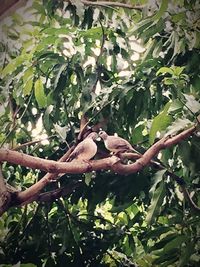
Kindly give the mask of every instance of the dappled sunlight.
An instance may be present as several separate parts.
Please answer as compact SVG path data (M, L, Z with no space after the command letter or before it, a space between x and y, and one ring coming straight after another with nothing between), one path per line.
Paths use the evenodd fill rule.
M159 0L145 1L99 1L19 0L25 4L15 11L7 5L13 1L3 1L0 11L5 7L9 11L7 17L4 12L0 25L0 59L1 63L0 76L0 217L0 266L32 267L67 266L72 267L77 266L135 266L145 267L172 266L198 266L200 259L198 253L199 213L200 209L198 191L200 173L199 126L200 103L199 98L199 70L200 52L199 33L199 1L163 1Z

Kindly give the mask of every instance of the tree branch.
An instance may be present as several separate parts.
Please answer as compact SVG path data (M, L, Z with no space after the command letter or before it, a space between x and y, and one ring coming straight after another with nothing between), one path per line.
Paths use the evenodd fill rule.
M57 178L59 174L55 173L47 173L43 178L36 183L34 184L30 187L23 191L18 193L16 197L16 202L17 204L21 204L28 201L30 202L34 201L35 196L37 196L44 187L53 180ZM72 146L59 160L58 162L64 162L66 161L73 150L74 148L74 146Z
M190 136L196 130L196 126L195 125L190 128L180 133L173 137L167 136L164 137L154 144L134 163L133 164L125 165L118 163L114 165L113 169L114 171L123 174L127 174L134 173L138 171L139 171L146 166L151 163L152 160L162 149L170 147L180 142Z
M71 186L58 188L54 190L50 191L35 195L31 200L29 199L25 202L22 204L24 205L28 204L34 201L41 202L47 202L54 201L59 198L61 197L65 197L71 193L74 192L72 191L81 185L81 183L79 182L72 184Z
M89 162L79 161L77 165L77 161L63 163L71 152L70 151L58 162L51 160L43 159L24 154L19 152L6 149L0 149L0 161L7 161L11 163L20 165L34 169L38 169L52 173L65 173L78 174L92 171L113 169L115 172L125 174L133 173L141 170L145 166L146 166L151 162L152 158L158 154L160 150L169 147L178 143L186 138L192 134L196 130L196 126L194 126L173 137L164 137L157 142L153 145L135 162L131 164L127 165L121 164L119 158L114 156L106 159L94 160ZM52 177L48 178L42 179L38 182L45 184L50 180L52 180Z
M45 138L43 138L39 140L30 141L19 145L13 148L12 150L18 150L28 146L36 144L41 142L44 141L48 140L52 138L56 137L56 135L53 135Z
M43 170L49 172L40 180L29 188L24 191L15 193L15 201L14 205L18 205L28 201L31 202L36 199L42 189L49 183L54 179L59 179L59 173L77 174L101 170L112 170L117 173L123 174L124 175L134 173L139 171L149 164L151 164L153 159L160 151L162 149L169 147L178 143L185 139L189 136L196 130L196 126L194 126L172 137L168 136L161 139L153 145L142 155L137 156L134 154L135 159L140 156L134 163L126 165L122 163L118 157L114 156L97 160L92 160L88 162L81 161L65 162L68 157L73 149L73 146L57 163L56 161L43 159L24 154L19 152L6 149L0 149L0 161L6 161L14 164L18 164L30 168Z

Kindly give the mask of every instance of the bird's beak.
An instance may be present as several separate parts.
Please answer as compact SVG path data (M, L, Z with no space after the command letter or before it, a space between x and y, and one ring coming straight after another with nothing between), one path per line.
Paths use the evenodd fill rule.
M101 141L101 137L99 135L96 139L96 141Z

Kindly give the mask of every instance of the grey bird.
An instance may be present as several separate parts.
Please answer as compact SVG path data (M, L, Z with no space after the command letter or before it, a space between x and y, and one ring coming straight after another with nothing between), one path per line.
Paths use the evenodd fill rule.
M71 161L76 160L83 161L87 161L94 157L97 152L97 146L95 142L95 141L98 137L98 135L96 132L92 132L81 142L77 145L67 160L68 162Z
M123 152L130 151L135 152L139 154L131 145L128 141L120 137L112 135L108 135L105 131L100 131L99 134L99 136L103 139L105 146L107 149L115 154L121 153Z

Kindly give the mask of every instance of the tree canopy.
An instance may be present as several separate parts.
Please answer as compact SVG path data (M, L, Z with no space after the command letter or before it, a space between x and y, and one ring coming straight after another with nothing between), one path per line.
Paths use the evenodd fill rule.
M9 17L1 20L1 36L0 47L1 51L0 102L0 159L1 163L0 178L0 266L64 266L124 266L155 267L160 266L195 267L199 266L200 201L199 190L200 168L200 134L199 127L200 101L200 32L199 1L156 0L105 1L88 1L32 0ZM106 149L102 139L97 141L98 150L93 160L85 161L66 161L74 148L92 132L98 132L103 129L110 135L116 134L129 142L139 153L124 152L119 155L113 155Z

